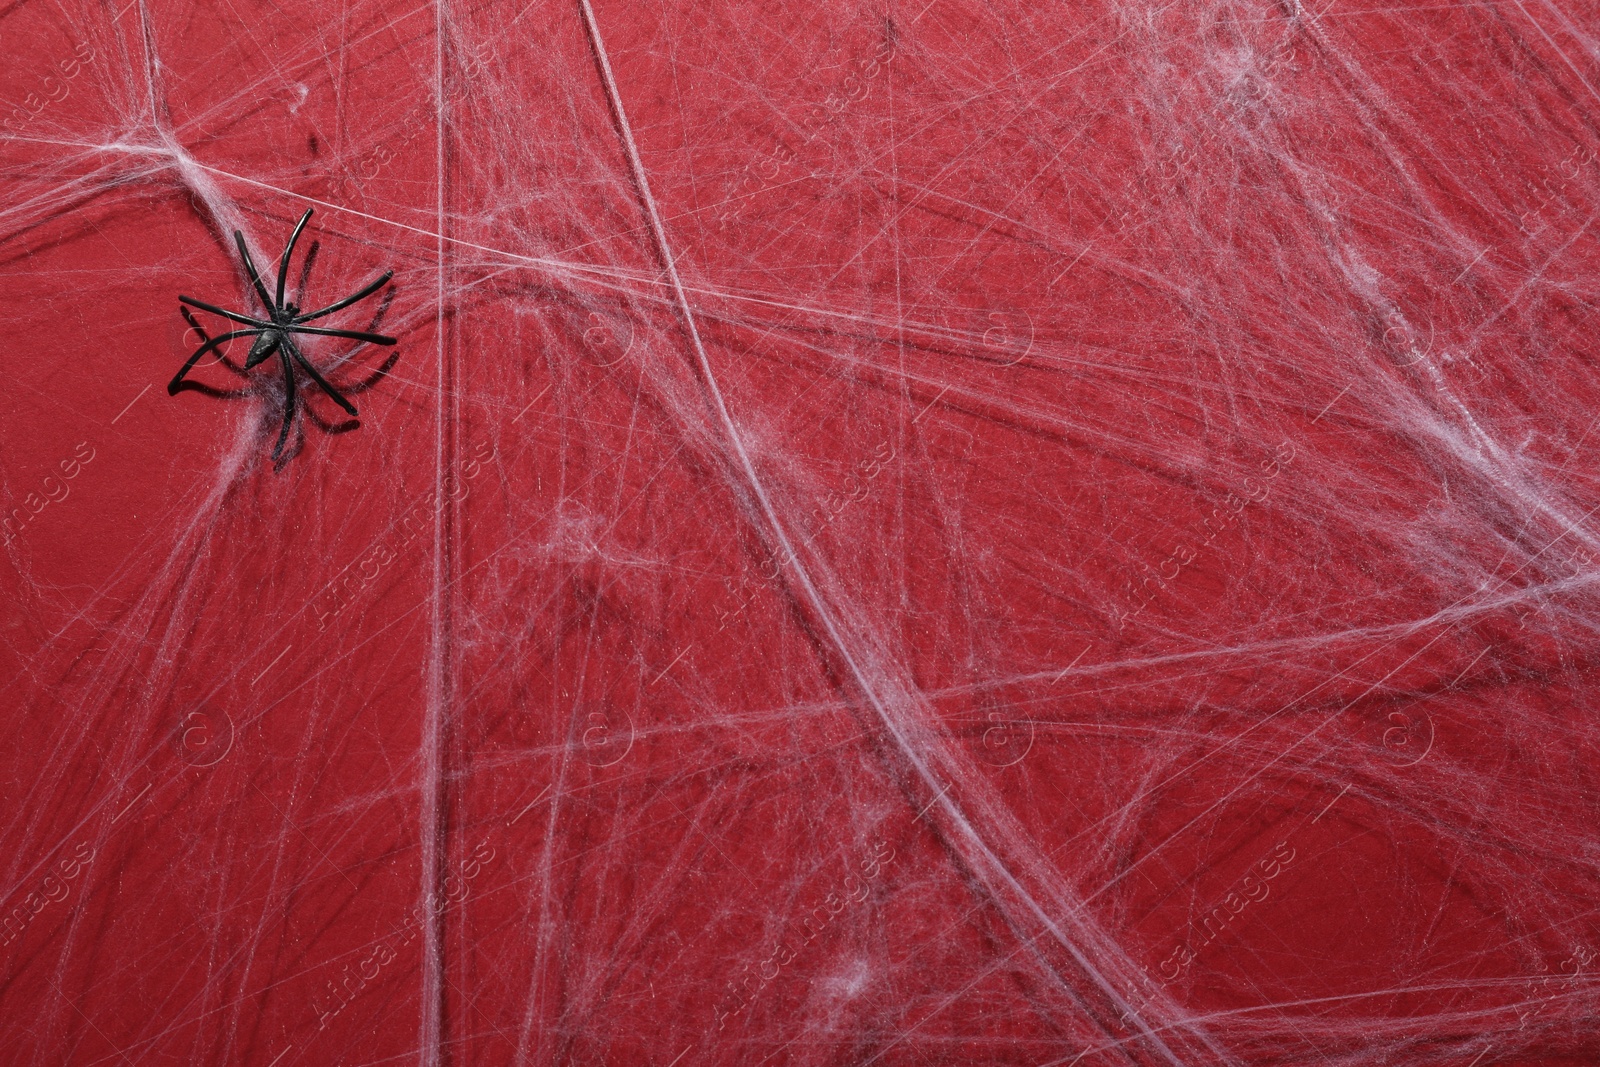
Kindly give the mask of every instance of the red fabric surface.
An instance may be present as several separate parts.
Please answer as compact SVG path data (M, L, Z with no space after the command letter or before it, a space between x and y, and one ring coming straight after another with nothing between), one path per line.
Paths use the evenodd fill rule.
M0 286L9 385L0 401L3 561L0 1057L6 1064L1059 1064L1591 1064L1597 1062L1596 575L1596 6L1494 1L1476 5L798 3L64 4L5 7ZM286 457L271 461L286 398L276 358L244 374L208 356L174 396L165 387L201 339L179 314L179 295L258 315L232 231L270 274L297 218L315 209L289 278L317 243L301 307L330 304L392 268L393 289L319 323L397 336L395 349L303 338L306 357L361 410L357 428L303 372Z

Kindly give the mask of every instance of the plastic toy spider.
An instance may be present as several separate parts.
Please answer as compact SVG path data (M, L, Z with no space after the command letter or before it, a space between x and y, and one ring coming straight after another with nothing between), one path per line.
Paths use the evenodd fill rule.
M281 257L276 283L276 301L271 298L255 267L239 230L234 232L235 241L255 291L268 313L265 319L239 314L180 294L180 302L249 327L209 338L193 353L168 385L169 395L176 395L186 376L204 354L235 338L256 337L244 364L247 371L278 353L285 380L285 403L282 427L271 456L275 463L280 459L297 406L295 363L299 365L322 390L353 417L358 410L326 380L300 350L292 335L299 334L345 338L386 346L397 345L397 339L375 333L308 326L303 324L351 306L376 292L393 277L389 270L353 295L310 313L301 313L296 304L284 302L288 265L299 237L314 211L309 208L298 222Z

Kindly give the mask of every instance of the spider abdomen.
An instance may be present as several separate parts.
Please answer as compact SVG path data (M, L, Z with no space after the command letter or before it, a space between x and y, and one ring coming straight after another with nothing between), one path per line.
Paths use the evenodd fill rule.
M283 334L277 330L266 330L256 339L247 357L245 365L247 369L252 368L267 359L279 349L283 342Z

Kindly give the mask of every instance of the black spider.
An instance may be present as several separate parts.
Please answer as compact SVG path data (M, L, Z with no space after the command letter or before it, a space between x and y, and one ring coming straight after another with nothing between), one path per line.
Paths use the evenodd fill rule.
M285 286L289 262L299 237L314 211L309 208L298 222L280 259L275 301L271 299L255 267L239 230L233 234L254 290L269 313L265 320L239 314L180 294L180 302L251 327L209 338L193 353L168 385L169 395L176 395L185 377L203 355L231 339L249 336L256 337L245 362L246 370L256 366L276 353L280 356L284 374L286 395L283 424L271 459L279 460L292 423L297 403L294 364L298 363L324 392L352 416L358 415L355 407L323 377L301 351L291 335L298 334L339 337L388 346L396 345L397 339L374 333L304 326L308 322L353 305L378 291L393 276L390 270L353 295L318 310L302 314L295 304L285 302Z

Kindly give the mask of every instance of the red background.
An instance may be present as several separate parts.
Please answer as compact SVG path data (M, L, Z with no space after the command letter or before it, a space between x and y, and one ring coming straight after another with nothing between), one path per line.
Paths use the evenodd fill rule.
M0 1055L11 1064L1473 1064L1597 1063L1595 626L1597 70L1594 4L1005 4L375 3L14 3L3 8L0 266L8 386L0 400L3 561ZM307 206L318 252L303 306L332 302L392 267L394 354L316 339L305 350L362 409L358 430L306 381L286 463L269 460L284 408L275 362L239 378L209 358L193 374L210 392L163 388L198 341L177 313L179 293L253 312L230 232L270 263ZM364 329L377 299L327 321Z

